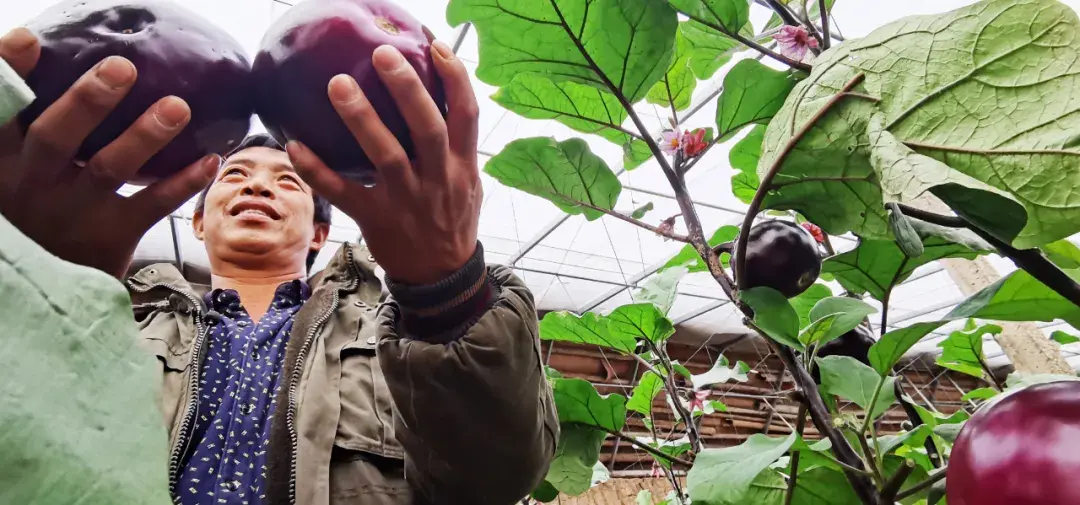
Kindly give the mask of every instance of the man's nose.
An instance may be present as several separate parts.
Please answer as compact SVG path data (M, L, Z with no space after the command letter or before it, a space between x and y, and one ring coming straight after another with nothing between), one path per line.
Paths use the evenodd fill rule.
M249 179L247 183L242 190L242 194L249 196L257 195L268 198L273 198L273 193L270 185L263 181L261 177L254 177Z

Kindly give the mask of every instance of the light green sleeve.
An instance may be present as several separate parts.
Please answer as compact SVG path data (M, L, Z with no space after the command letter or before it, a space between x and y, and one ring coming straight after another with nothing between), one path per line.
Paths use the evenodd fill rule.
M34 505L80 504L85 505L168 505L168 440L156 398L160 376L155 358L136 347L137 332L128 295L121 283L105 273L68 263L46 252L0 216L0 503Z
M35 95L4 59L0 59L0 124L6 123L35 99Z

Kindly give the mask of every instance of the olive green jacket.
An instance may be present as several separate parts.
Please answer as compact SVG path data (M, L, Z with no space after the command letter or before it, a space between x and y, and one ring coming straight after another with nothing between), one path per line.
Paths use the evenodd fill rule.
M487 267L496 295L493 305L459 339L447 344L433 344L403 336L399 328L400 308L392 299L380 304L381 285L365 248L346 244L325 269L310 280L312 295L297 315L286 350L268 452L267 503L272 505L515 504L543 479L558 440L558 421L540 358L535 305L528 288L505 267ZM161 361L162 394L159 403L171 436L170 480L175 483L183 455L192 448L191 431L198 406L196 390L208 329L202 295L207 288L191 284L170 264L146 266L128 280L143 345Z

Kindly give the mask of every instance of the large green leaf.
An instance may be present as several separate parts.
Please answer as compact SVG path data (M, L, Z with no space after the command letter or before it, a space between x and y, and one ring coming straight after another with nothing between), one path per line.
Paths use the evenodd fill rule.
M862 503L847 480L843 473L837 470L823 467L819 467L800 474L798 478L791 505L858 505Z
M744 59L733 66L724 78L724 86L718 100L716 116L717 136L722 141L746 126L754 123L767 124L783 105L786 98L799 80L793 72L773 70L755 59Z
M1076 12L1055 0L986 0L943 14L904 18L825 52L816 61L810 78L799 84L769 127L759 173L769 168L795 133L819 112L836 91L862 72L866 79L854 90L881 100L848 97L819 121L786 159L777 181L788 184L771 193L765 204L770 208L796 209L832 235L852 231L867 239L887 237L878 172L870 165L871 149L886 149L885 155L901 165L879 164L894 169L887 179L890 195L915 196L893 182L926 186L960 214L1021 249L1049 243L1080 231L1080 200L1070 198L1080 190L1080 158L1075 133L1080 127L1080 98L1072 91L1080 82L1080 59L1060 57L1080 49ZM899 145L940 162L932 167L922 158L913 166L903 161L905 153L871 143L869 123L874 112L882 115L875 132L888 134Z
M540 322L539 326L541 339L548 340L597 345L616 350L624 354L633 354L636 348L637 343L633 335L628 335L622 332L609 332L609 320L594 313L586 313L580 316L565 311L549 312Z
M679 31L692 46L688 64L694 75L699 79L710 79L718 69L728 62L737 50L744 48L737 41L731 38L695 21L680 22Z
M813 307L809 314L809 319L813 321L806 329L799 334L798 340L805 345L818 344L824 344L854 329L861 324L866 317L878 310L863 301L849 297L829 297L821 300Z
M888 375L899 360L908 350L926 336L948 321L933 321L916 323L884 334L870 349L868 353L868 359L875 371L882 376Z
M983 366L984 361L983 346L983 335L988 334L999 334L1002 330L1001 326L987 325L975 328L974 321L969 321L969 325L962 330L953 332L937 346L942 348L942 354L938 356L936 363L940 366L976 377L981 379L985 377Z
M787 486L783 475L775 470L767 469L756 476L750 485L749 489L740 505L782 505Z
M661 377L650 371L646 371L633 390L631 397L626 405L626 409L640 413L647 417L651 414L653 401L657 395L664 387Z
M626 414L626 399L623 395L613 394L601 396L592 384L582 379L551 379L553 395L560 422L582 424L596 427L611 431L621 430L625 422Z
M718 26L730 32L738 32L749 20L749 0L668 0L672 7L692 18L709 24Z
M823 392L839 396L854 402L865 410L870 417L875 418L886 411L896 400L894 385L896 378L892 377L886 378L874 402L875 389L880 382L879 374L873 369L848 356L829 356L824 358L816 358L817 364L821 371L821 388Z
M533 499L540 502L547 503L554 501L558 498L559 492L550 482L545 479L536 489L534 489L530 495Z
M516 76L505 86L492 95L492 100L514 113L530 119L554 119L578 132L595 134L632 151L644 150L643 159L651 158L651 154L644 142L637 140L622 126L628 115L616 96L598 88L571 81L554 81L540 74L521 74ZM634 153L633 158L641 157Z
M1056 319L1063 319L1075 327L1080 327L1080 308L1032 277L1026 271L1017 270L965 300L947 315L948 319L972 318L1005 321L1052 321ZM1075 280L1080 280L1080 270L1065 270L1067 274Z
M607 434L601 431L584 426L574 425L562 425L560 433L560 439L556 449L555 457L550 463L545 480L557 490L570 495L579 495L591 488L593 476L593 467L599 459L600 448ZM545 491L545 497L550 495L550 491Z
M861 240L856 248L841 254L828 258L823 262L822 271L833 274L839 283L847 290L859 294L866 293L878 300L882 300L889 287L904 281L920 266L945 258L961 258L972 259L981 254L963 245L952 243L937 237L929 237L924 240L924 253L916 258L908 258L893 240Z
M1040 249L1058 266L1065 269L1076 269L1080 268L1080 247L1067 239L1063 239L1052 243L1047 244Z
M690 273L707 271L708 268L692 246L688 244L674 257L665 264L661 269L666 269L678 266L685 266ZM727 225L720 228L709 238L707 242L710 246L714 247L727 242L733 241L739 234L739 228L735 226ZM721 256L727 256L726 253Z
M744 443L734 447L719 449L706 449L698 454L687 476L687 487L689 495L695 503L699 501L706 504L739 504L746 498L757 476L785 453L796 439L796 434L792 434L785 438L773 438L760 434L751 435Z
M484 171L503 184L549 200L567 214L583 214L588 220L596 220L604 213L581 204L587 204L598 208L611 210L615 204L622 188L618 179L602 159L591 151L585 141L577 137L560 142L550 137L536 137L516 140L506 145L502 151L487 161Z
M664 315L668 313L676 297L679 282L688 272L686 268L676 267L662 270L646 279L641 285L640 289L633 294L634 302L647 302L655 304Z
M451 0L447 9L447 20L453 26L472 21L479 36L479 64L475 73L480 80L495 86L507 85L517 74L538 73L553 79L581 82L607 91L609 83L632 103L640 100L663 75L671 59L678 22L675 12L663 2L643 2L636 0Z
M826 284L816 283L801 294L790 299L789 302L796 311L799 316L800 322L799 326L801 330L811 323L810 316L810 312L819 301L825 298L832 296L832 291Z
M799 315L784 296L774 289L767 287L756 287L741 291L738 295L741 301L751 307L754 313L753 321L759 327L773 340L798 350L803 350L804 346L797 338L799 330Z
M735 144L729 153L729 164L738 171L732 178L731 184L733 193L742 203L750 204L760 184L760 180L756 172L762 149L762 144L766 129L765 125L757 125L744 137Z
M747 382L749 379L748 375L750 368L745 362L739 361L733 367L729 367L729 361L722 354L716 361L710 370L702 374L693 375L691 381L693 385L694 389L701 389L710 385L724 383L730 380L741 382Z
M612 336L619 339L628 338L642 338L658 344L673 335L675 330L672 323L654 303L637 303L618 307L605 318L609 321L608 330Z
M676 110L684 110L690 106L692 95L698 81L690 68L689 61L693 53L693 44L683 36L683 30L679 30L676 35L675 50L670 66L660 81L653 85L646 97L647 102L667 107L672 107Z

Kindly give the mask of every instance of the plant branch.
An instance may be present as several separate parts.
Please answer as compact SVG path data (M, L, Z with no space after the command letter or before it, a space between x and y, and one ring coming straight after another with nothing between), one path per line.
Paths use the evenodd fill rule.
M798 366L798 361L792 348L777 344L768 338L764 337L784 363L793 377L802 394L812 421L819 431L829 439L832 445L831 449L837 460L845 469L845 474L857 495L865 505L884 505L878 498L876 490L867 477L864 470L855 470L866 465L844 437L832 423L832 418L813 379L804 367ZM746 321L747 325L764 336L765 332L751 321Z
M887 376L880 376L873 394L869 403L869 406L863 423L858 433L861 439L864 436L867 430L874 417L874 408L886 381Z
M605 432L619 439L647 452L655 457L663 459L673 463L677 463L685 466L688 468L692 466L692 462L676 456L669 455L650 445L640 442L635 438L616 430L613 430L590 424L573 422L567 424L573 424L600 430Z
M600 207L584 202L567 198L576 204L588 208L601 212L626 222L650 231L656 234L678 242L686 243L690 243L690 239L686 236L663 230L656 226L651 225L622 213Z
M736 247L735 262L735 278L740 282L740 288L745 280L745 255L750 229L757 214L760 210L764 199L771 187L773 181L786 159L806 134L853 89L866 77L862 72L853 78L791 137L780 152L767 173L762 179L743 221Z
M649 340L645 340L646 343L658 358L667 373L661 375L666 392L677 413L685 424L687 433L692 447L695 453L704 449L704 445L702 441L692 414L683 405L673 378L675 373L665 350L662 350Z
M789 58L767 48L759 43L745 37L737 32L733 32L717 24L695 16L688 16L693 20L703 24L759 52L791 67L809 73L813 69L810 65Z
M1015 248L964 219L960 217L945 216L900 204L899 208L907 216L930 223L953 228L968 228L992 245L1001 254L1009 258L1017 267L1026 271L1036 279L1075 305L1080 306L1080 285L1047 258L1037 249L1020 250Z
M885 291L882 300L882 311L880 333L883 336L887 331L888 312L889 308L889 302L892 290L894 289L908 262L909 258L905 256L895 273L888 287Z
M825 50L829 49L831 42L829 30L829 14L827 10L826 0L819 0L819 12L821 23L821 41L822 49Z
M635 353L631 355L643 366L646 367L646 370L655 374L659 377L662 375L656 370L654 366L639 355Z
M994 375L992 370L982 356L978 356L977 358L981 367L984 372L988 377L987 383L988 382L997 389L997 391L1001 392L1005 390L1005 385L1001 383L999 379Z
M790 458L790 476L787 491L785 497L784 505L791 505L796 487L797 483L798 470L801 451L795 451ZM797 416L796 432L801 438L805 429L807 409L807 403L804 399L800 404Z
M896 494L895 498L897 501L905 499L922 491L932 486L946 476L946 468L941 468L930 474L930 477L926 480L910 488Z
M884 478L875 460L874 455L867 442L865 436L859 434L855 434L858 439L863 453L864 461L871 470L877 482L884 483Z
M894 475L889 478L881 492L882 499L887 503L893 503L900 488L911 474L915 467L915 462L909 459L905 459L904 465L899 468Z
M822 244L825 248L826 252L830 257L836 255L836 252L832 244L828 234L823 231L822 235L823 235L824 239Z

